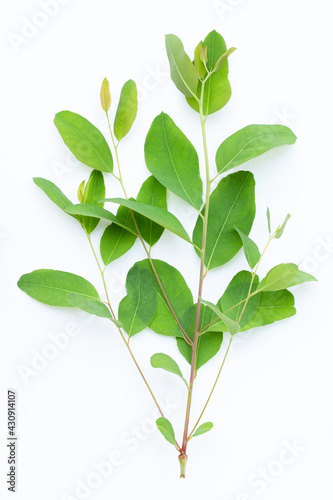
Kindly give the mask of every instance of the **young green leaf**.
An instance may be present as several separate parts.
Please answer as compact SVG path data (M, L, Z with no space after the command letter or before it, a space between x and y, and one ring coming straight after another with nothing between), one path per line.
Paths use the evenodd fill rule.
M66 208L66 213L74 215L78 215L96 217L114 223L128 231L137 236L137 234L130 226L127 226L113 214L107 210L97 205L80 204L76 205L72 205Z
M298 270L297 274L294 280L290 283L289 282L288 288L304 283L304 282L317 281L317 279L313 276L300 270Z
M213 423L211 422L208 422L201 424L193 434L192 437L198 436L205 433L210 431L213 427Z
M165 38L167 55L169 61L171 78L178 89L186 96L192 96L196 94L198 83L198 76L195 68L185 51L181 40L176 36L172 34L168 34Z
M112 262L122 256L131 249L137 239L136 230L131 212L127 207L120 206L117 211L116 219L123 224L123 228L114 222L106 228L101 238L100 245L100 252L104 265L107 266ZM128 228L128 230L124 228Z
M202 181L200 177L198 155L193 145L167 114L163 112L154 119L147 135L144 148L145 152L145 159L148 170L167 188L175 194L197 209L200 209L202 205Z
M216 161L217 169L219 173L225 172L257 157L278 146L295 144L296 137L292 131L286 126L272 124L274 125L249 125L236 132L227 138L219 147L216 154Z
M228 333L229 331L231 335L234 335L240 331L240 327L239 323L231 319L220 311L220 309L214 304L208 301L201 299L202 303L207 305L223 322L226 326Z
M108 80L105 77L102 83L100 94L100 97L102 109L106 112L108 111L111 105L111 97Z
M230 83L228 79L228 60L226 60L220 69L221 70L212 73L205 83L203 101L203 111L206 116L219 110L225 106L231 97L231 92ZM225 42L222 36L214 30L209 33L202 43L202 45L207 47L207 67L209 71L213 71L220 57L224 55L227 50ZM198 100L193 97L187 97L187 102L195 111L199 112ZM201 93L202 84L199 80L196 96L199 98Z
M104 203L100 201L105 197L105 187L103 173L97 170L93 170L91 173L87 183L86 183L83 195L83 204L96 205L103 208ZM82 217L82 223L85 230L89 235L95 229L98 224L100 219L96 218L88 217Z
M164 290L172 308L178 319L182 318L186 312L193 304L193 299L192 294L180 272L172 266L161 260L153 259L152 261ZM159 334L183 338L183 334L172 313L159 284L158 283L151 267L149 260L147 259L136 263L135 265L149 270L154 278L157 286L157 294L158 296L156 313L152 321L149 325L150 329Z
M68 111L63 111L55 114L54 122L64 142L77 159L91 168L105 172L113 172L113 161L110 149L104 137L98 129L90 122L78 114Z
M248 299L245 309L244 308L246 300L249 294L254 292L257 288L259 281L258 276L255 276L252 284L252 273L245 271L241 271L234 276L222 296L217 305L223 311L226 316L240 324L240 328L250 322L255 315L259 305L259 294L254 295ZM250 290L251 282L252 285Z
M264 326L283 319L288 318L296 314L296 310L294 306L294 296L287 290L283 289L283 290L268 292L261 292L259 305L256 314L249 323L242 327L242 332L256 327Z
M216 63L213 71L216 72L220 69L227 59L236 49L237 48L233 47L229 49L226 52L220 56Z
M166 189L154 176L150 176L142 185L137 197L138 202L161 208L167 211ZM136 221L138 225L140 233L144 240L152 247L160 238L164 231L163 227L155 223L151 220L137 213L136 217Z
M138 103L137 96L137 90L135 82L132 80L128 80L124 85L122 89L114 123L114 133L118 141L125 137L130 130L133 124L137 114Z
M235 226L235 228L241 238L244 247L244 251L246 259L251 269L255 267L258 262L260 258L260 252L255 242L246 235Z
M169 420L163 417L161 417L156 420L156 423L157 427L166 440L173 445L175 445L175 434L172 425Z
M62 192L54 183L48 180L36 177L32 179L36 185L47 195L49 199L57 205L60 209L66 213L67 208L73 205L73 204ZM74 218L79 219L73 215Z
M78 308L88 313L96 316L113 320L110 312L106 305L99 299L83 296L77 293L69 293L67 297L68 302L73 306Z
M127 276L126 283L127 296L120 302L118 313L119 320L123 323L125 331L129 334L130 337L140 332L150 324L155 314L157 305L157 289L155 280L149 271L138 266L134 265L130 270Z
M94 286L85 279L77 275L71 273L47 269L41 269L22 275L17 284L20 289L36 300L49 305L65 307L74 307L67 298L70 293L75 293L84 298L101 300Z
M276 266L269 271L266 276L261 282L258 286L257 291L261 290L266 292L270 291L274 291L287 288L295 279L298 273L298 269L297 265L293 264L281 264Z
M150 361L153 368L160 368L167 371L179 376L185 383L187 386L187 383L183 376L181 371L177 363L169 356L165 354L161 353L157 353L152 356Z
M197 46L194 52L194 65L197 71L199 78L203 78L206 72L206 69L204 64L202 61L200 54L201 50L200 49L202 46L202 42L200 42Z
M266 214L268 226L269 235L271 235L271 226L270 211L268 207L267 206Z
M212 269L224 264L233 258L242 246L242 242L235 228L236 225L244 234L248 235L251 229L255 215L254 180L252 173L241 171L223 178L211 195L210 202L208 220L208 228L206 244L205 263L207 269ZM193 233L193 242L197 247L201 248L203 223L201 215L199 216ZM204 208L201 213L204 214Z
M162 208L130 200L119 198L108 198L104 201L110 202L117 203L126 207L133 211L145 216L154 222L164 227L170 231L183 239L188 242L192 244L192 243L187 233L182 225L178 219L172 214L166 210Z
M286 225L291 216L292 215L288 214L287 215L282 225L278 227L278 228L275 233L274 238L279 239L282 235L284 231Z

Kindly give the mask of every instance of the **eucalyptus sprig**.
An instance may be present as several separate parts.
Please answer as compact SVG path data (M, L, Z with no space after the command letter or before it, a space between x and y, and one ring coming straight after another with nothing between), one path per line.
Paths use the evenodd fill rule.
M54 122L64 142L77 159L92 169L89 178L78 186L78 203L72 203L52 181L34 177L34 182L62 211L76 220L82 227L92 251L105 291L106 301L102 300L94 286L82 277L68 272L40 269L24 275L18 280L18 286L34 299L49 305L78 308L86 312L109 320L121 336L127 349L160 413L156 423L163 436L177 450L181 467L181 477L185 477L188 443L192 438L210 431L214 425L210 422L200 423L225 364L234 335L293 316L296 312L292 293L288 288L316 278L299 270L297 264L285 263L276 265L261 279L258 274L259 266L271 241L282 236L290 215L272 232L269 208L267 209L268 241L262 252L249 236L255 216L255 183L253 174L247 170L226 173L278 146L295 144L296 137L289 127L281 125L249 125L237 131L223 141L216 151L216 173L209 164L206 128L207 117L223 108L232 96L228 75L228 59L236 48L228 49L221 35L213 31L195 47L193 62L186 53L180 39L174 35L166 35L166 48L172 80L198 118L201 129L205 171L204 181L200 176L198 155L196 149L170 116L163 112L154 119L147 134L144 146L145 161L150 175L144 182L135 198L127 196L120 164L119 146L132 127L137 113L137 90L133 79L123 85L115 117L110 116L111 96L107 78L103 81L100 94L102 110L106 113L113 153L104 135L90 122L78 114L68 111L56 113ZM151 366L178 376L185 384L187 399L182 440L177 441L172 424L165 416L137 360L130 344L131 338L147 328L156 333L170 337L190 366L189 377L185 376L174 359L162 352L151 356ZM152 256L152 249L161 238L165 229L187 242L189 254L195 252L198 257L198 287L195 300L180 271L166 262ZM135 263L127 273L126 294L115 313L106 284L105 274L109 265L130 251L137 239L141 242L144 259ZM208 272L229 262L242 248L249 268L239 271L218 295L214 304L204 298L204 282ZM220 368L201 412L190 426L192 400L198 370L225 346ZM198 216L191 237L181 222L167 207L168 190L189 204ZM120 184L124 197L108 198L105 191L104 175L109 174ZM99 223L104 227L97 252L91 235ZM219 182L213 191L212 184L219 177Z

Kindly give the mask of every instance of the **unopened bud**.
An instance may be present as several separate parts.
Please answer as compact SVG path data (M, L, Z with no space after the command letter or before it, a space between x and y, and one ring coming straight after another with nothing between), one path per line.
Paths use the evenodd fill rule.
M83 202L84 191L85 181L82 181L80 185L79 186L77 194L78 199L80 203L84 203Z
M199 47L199 51L200 59L204 64L206 64L208 60L207 53L207 46L202 46L200 43Z
M111 103L111 96L109 88L109 83L107 79L105 78L102 83L100 94L101 104L104 111L106 112L109 110Z

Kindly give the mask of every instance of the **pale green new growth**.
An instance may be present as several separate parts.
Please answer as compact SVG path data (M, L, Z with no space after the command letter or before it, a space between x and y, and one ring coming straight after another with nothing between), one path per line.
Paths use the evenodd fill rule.
M185 477L189 440L211 430L213 425L210 421L199 425L216 387L235 335L291 317L296 313L294 295L287 289L316 279L291 263L276 264L264 277L259 278L259 267L270 244L282 236L290 216L272 233L270 211L266 211L269 239L261 252L261 237L256 235L257 245L249 235L253 225L256 211L254 174L248 170L228 171L246 164L255 167L256 158L274 149L270 154L279 157L278 147L294 144L297 136L285 125L249 125L226 137L221 136L216 154L216 170L208 162L213 153L208 150L206 123L208 116L223 108L232 96L228 75L230 58L236 48L228 48L222 36L214 30L195 46L193 63L186 53L180 39L171 33L165 38L171 78L188 106L193 128L184 133L167 113L162 112L156 116L147 132L143 150L147 169L145 182L135 188L136 199L127 194L121 168L121 151L128 141L130 149L131 130L137 114L138 103L136 83L129 79L123 86L115 113L111 112L111 96L108 79L103 80L100 93L101 119L106 117L112 151L102 132L81 115L68 111L57 112L54 122L65 144L81 163L84 180L74 188L79 202L74 204L52 181L35 176L34 182L61 211L75 219L81 225L96 264L100 280L95 286L82 277L71 273L47 269L40 269L24 275L18 281L19 288L37 301L59 307L77 308L97 317L110 320L113 331L118 333L158 411L157 427L167 441L174 446L179 454L181 477ZM161 369L178 376L185 382L187 395L182 438L178 443L172 424L166 417L132 349L132 344L139 347L140 337L131 338L146 329L146 335L163 334L172 347L189 365L189 373L181 370L177 361L167 354L157 353L151 356L149 368ZM220 366L216 377L206 395L197 393L198 401L203 398L201 411L190 426L193 394L200 368L221 351ZM157 258L160 250L172 263L178 256L172 243L177 236L187 242L183 249L189 259L198 257L198 270L190 268L190 274L199 274L195 298L180 271L169 263ZM128 266L125 296L120 300L117 313L107 286L109 266L117 270L117 259L123 259L122 266ZM181 211L176 215L167 207L168 191L185 201L188 208L197 219L190 229L190 217L182 223ZM244 255L239 262L250 270L240 269L228 283L219 268L233 259L243 247ZM140 165L142 150L134 151L127 172L134 179L143 177ZM210 301L205 299L205 278L211 269L215 269L215 287L209 293ZM194 137L201 126L202 146L192 144L188 137ZM131 253L133 246L139 254L139 261L129 261ZM81 243L74 240L70 245L75 249L81 251ZM111 192L106 194L105 182L107 173ZM270 172L273 186L279 172ZM218 134L226 128L221 121L217 127ZM97 291L103 284L103 301ZM213 181L219 177L219 182L213 191ZM261 162L261 168L269 169L269 164ZM121 376L127 376L126 365Z

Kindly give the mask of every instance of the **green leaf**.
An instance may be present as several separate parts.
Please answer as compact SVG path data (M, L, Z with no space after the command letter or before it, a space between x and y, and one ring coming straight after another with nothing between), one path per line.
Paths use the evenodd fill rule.
M90 122L78 114L68 111L63 111L55 114L54 122L64 142L77 159L91 168L105 172L112 172L113 168L113 161L110 149L104 137L98 129Z
M70 293L74 293L86 299L99 299L99 296L94 286L85 279L77 275L71 273L47 269L41 269L22 275L18 282L18 287L23 291L36 300L49 305L65 307L74 307L68 300L67 297Z
M122 89L114 123L114 133L118 141L125 137L130 130L133 124L137 114L138 103L137 96L137 90L135 82L132 80L128 80L124 85Z
M187 383L183 376L181 371L177 363L169 356L165 354L161 353L157 353L152 356L150 361L153 368L160 368L167 371L179 376L185 383L187 386Z
M225 172L257 157L278 146L295 144L296 137L292 131L286 126L273 124L275 125L249 125L236 132L227 138L219 147L216 154L216 161L217 169L219 173Z
M226 315L222 313L218 307L214 304L208 301L201 299L202 303L207 305L222 321L226 327L228 332L232 335L236 334L240 331L240 327L239 323L231 319Z
M153 259L152 261L158 275L163 288L168 298L172 308L178 319L182 318L186 312L193 303L193 299L192 294L180 272L172 266L161 260ZM149 325L150 329L159 334L183 338L183 334L180 328L171 312L161 288L156 279L148 259L136 263L135 265L149 270L154 278L157 286L157 306L156 313L152 321Z
M240 324L240 327L242 327L251 321L254 316L255 315L259 305L259 294L250 297L245 308L245 300L250 292L250 287L252 280L252 274L247 271L241 271L234 276L225 291L218 303L219 306L226 316ZM259 278L255 275L251 288L251 294L256 290L259 283Z
M296 314L296 310L294 306L294 296L286 289L282 290L269 292L261 292L259 305L256 313L252 320L242 328L242 332L253 328L263 326L292 316Z
M154 176L150 176L142 185L137 197L138 202L157 207L167 210L166 189ZM152 247L160 238L163 233L164 229L163 227L155 223L151 220L137 213L136 218L140 233L144 240Z
M242 246L242 242L235 228L235 226L245 234L248 235L251 229L255 214L254 179L251 172L240 171L223 178L211 195L210 200L208 219L208 227L205 258L205 264L207 269L212 269L224 264L233 258ZM199 216L193 233L193 242L197 247L201 248L202 244L202 232L203 224L201 216ZM204 208L201 213L204 214Z
M192 243L187 233L178 219L172 214L166 210L162 208L130 200L119 198L108 198L104 201L116 203L124 206L146 217L169 230L186 241L192 244Z
M205 83L204 91L203 104L204 115L209 115L219 110L225 106L231 97L231 92L230 83L228 79L228 60L226 60L219 71L215 72L209 77ZM227 50L225 42L221 35L215 31L210 32L202 43L203 46L207 46L207 64L208 70L213 71L213 70L221 56L225 54ZM187 102L195 111L199 112L199 106L197 100L193 97L187 97ZM199 80L196 97L200 98L202 84Z
M167 114L163 112L154 119L147 135L144 148L145 150L145 159L148 170L167 188L175 194L197 209L200 209L202 205L202 181L200 177L198 155L193 145Z
M96 205L80 204L70 206L66 209L66 213L70 214L87 216L96 217L110 222L114 222L114 223L128 231L137 236L137 233L133 230L132 230L130 226L127 226L113 214L107 210L103 208Z
M168 34L165 38L167 55L169 61L171 78L178 89L186 96L191 96L196 94L198 83L198 77L197 72L189 57L185 52L184 47L180 39L176 36L172 34Z
M166 440L173 445L175 444L175 434L172 425L169 420L163 417L161 417L156 420L156 423L157 427Z
M286 225L291 216L292 215L288 214L287 215L282 225L277 228L279 229L276 230L274 238L279 239L282 235L284 231Z
M219 70L228 58L236 49L237 48L233 47L229 49L225 52L225 53L221 55L219 59L217 61L214 68L214 72L220 71Z
M109 310L107 307L101 300L89 297L85 297L79 294L75 293L69 293L67 297L68 302L73 306L78 308L90 314L95 315L99 317L106 318L113 320L113 319Z
M36 185L47 195L49 199L57 205L60 209L66 213L67 208L73 205L73 204L63 193L54 183L50 181L43 178L36 177L32 179ZM73 216L73 217L80 221L80 218Z
M266 214L268 226L269 236L271 233L271 226L270 211L268 207L267 206Z
M84 204L95 205L95 204L100 207L103 207L104 203L100 201L105 197L105 187L103 173L97 170L93 170L91 173L87 183L84 190L83 200ZM98 224L100 219L96 218L88 217L83 217L82 223L85 230L89 235L95 229Z
M266 292L270 291L274 291L287 288L295 279L298 273L298 269L297 265L293 264L281 264L276 266L269 271L266 276L261 282L256 290L262 290Z
M213 427L213 423L211 422L207 422L202 424L197 428L197 429L192 436L193 437L198 436L205 433L210 431Z
M126 283L127 295L120 303L118 313L119 320L123 323L125 331L129 334L130 337L140 332L150 324L155 314L157 305L157 291L156 282L149 271L138 266L134 265L130 270L127 276Z
M217 354L221 346L223 339L223 333L219 329L214 330L212 326L212 331L200 334L198 339L196 361L196 368L197 370ZM192 341L194 338L197 307L196 304L191 306L185 314L182 319L186 332ZM199 331L203 330L206 325L211 323L217 317L210 308L202 304L201 305L200 312ZM192 347L183 339L177 337L177 345L180 352L188 362L191 365L192 353ZM216 326L216 322L212 324Z
M106 266L123 255L132 248L137 238L136 233L135 235L136 230L131 212L127 207L120 206L117 211L116 219L123 224L123 228L114 222L106 228L102 236L100 243L100 252L104 265Z
M288 288L294 286L304 283L304 282L317 281L317 279L313 276L300 270L299 269L294 280L290 283L289 282Z
M244 251L246 259L251 269L255 267L258 262L260 258L260 252L255 242L246 235L235 226L235 228L241 238L244 247Z

